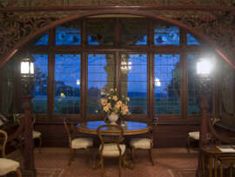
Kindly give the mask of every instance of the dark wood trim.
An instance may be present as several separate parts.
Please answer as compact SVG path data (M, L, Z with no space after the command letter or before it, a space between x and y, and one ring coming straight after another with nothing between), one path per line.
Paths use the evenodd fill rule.
M148 70L147 68L148 74L148 80L147 78L148 82L148 113L150 120L153 120L154 116L154 56L151 52L148 56Z
M49 117L53 114L54 110L54 89L55 87L54 82L55 84L54 79L54 75L55 63L54 56L56 56L52 53L49 53L48 58L48 80L47 95L48 95L47 97L48 101L47 99L48 106L47 104L48 109L48 113Z
M87 118L87 111L86 107L87 103L87 98L88 90L87 92L88 83L87 85L88 81L88 76L87 78L88 73L88 69L86 69L87 67L88 54L85 51L83 54L82 52L81 59L82 59L81 62L81 82L80 80L81 84L81 93L86 93L84 94L79 94L81 95L81 99L80 104L81 111L80 113L83 120L86 120Z
M2 85L3 83L3 70L0 70L0 110L2 113L2 109L3 95Z
M215 5L157 5L154 4L150 5L144 5L140 6L136 5L135 6L129 5L122 6L102 5L104 6L97 5L79 6L75 5L71 6L61 6L33 7L10 7L0 8L0 12L33 12L48 11L46 12L53 11L75 11L79 10L83 11L90 10L137 10L162 10L160 11L169 10L176 10L183 11L181 10L194 11L230 11L234 12L235 8L231 6Z
M181 105L182 111L181 109L182 118L187 118L188 112L188 76L187 59L187 54L186 50L185 50L180 53L181 63L181 85ZM181 29L180 31L181 41L182 46L186 49L187 47L187 32Z
M233 93L234 100L233 98L234 101L233 102L233 115L235 119L235 93ZM233 69L233 83L234 81L233 86L233 90L235 90L235 72Z

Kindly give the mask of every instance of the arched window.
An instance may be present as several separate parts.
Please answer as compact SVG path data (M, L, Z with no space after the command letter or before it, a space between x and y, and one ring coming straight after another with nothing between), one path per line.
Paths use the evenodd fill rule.
M33 100L34 112L38 113L54 115L60 114L77 115L96 116L99 108L99 101L102 91L113 88L117 88L119 93L126 95L130 98L129 108L132 116L144 118L150 115L167 115L179 117L187 117L199 114L199 108L197 82L195 80L195 63L198 57L201 43L196 37L177 26L160 21L144 17L135 16L127 17L110 17L100 17L84 18L80 20L75 20L58 26L43 34L31 43L29 49L35 63L36 78L34 82L34 95Z

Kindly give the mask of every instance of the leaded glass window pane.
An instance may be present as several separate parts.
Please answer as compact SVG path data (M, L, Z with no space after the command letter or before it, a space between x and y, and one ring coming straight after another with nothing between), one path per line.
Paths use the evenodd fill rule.
M36 113L46 113L47 111L47 96L48 78L48 55L46 54L34 54L32 55L34 62L35 72L35 76L33 92L33 100L32 98L33 106L33 111Z
M81 58L80 54L56 54L55 57L55 85L54 96L55 94L54 101L54 112L58 113L67 114L79 114L80 112L80 82L81 78L80 75L81 65L80 67Z
M187 33L187 45L199 45L200 43L198 39L190 33Z
M146 114L147 112L147 55L145 54L121 54L121 74L122 72L121 79L121 89L122 94L128 96L130 99L129 105L129 109L132 114Z
M188 55L187 56L187 62L188 76L188 115L193 115L198 114L200 113L199 100L199 87L198 78L196 70L196 66L199 56L195 54L190 54Z
M49 41L49 35L50 34L46 33L42 35L34 42L35 47L36 46L44 46L48 45Z
M100 108L100 104L101 92L105 90L109 90L114 87L114 78L115 68L114 55L112 54L88 54L88 89L87 112L91 114L94 114Z
M235 115L235 98L234 100L235 94L235 73L234 68L233 68L224 61L221 59L220 58L218 62L217 60L217 70L219 77L217 77L215 78L219 80L218 84L219 83L220 90L219 91L221 96L220 99L220 107L222 115ZM232 118L233 117L229 118L222 117L222 121L228 124L232 121L235 123L235 119Z
M79 24L75 24L71 25L72 24L68 24L63 26L58 26L56 29L56 37L55 42L57 46L63 46L63 45L67 46L72 45L70 46L79 45L81 44L81 33L80 26Z
M135 19L129 20L131 19L126 20L126 19L121 21L121 30L122 28L121 35L121 45L130 45L128 46L135 45L147 45L147 35L148 25L146 22L146 20L140 19Z
M155 27L154 32L154 44L160 46L164 46L171 45L178 46L180 43L180 31L179 27L175 26L159 25Z
M154 59L154 89L155 103L154 108L155 106L155 114L180 114L180 69L180 55L178 54L155 54Z
M101 46L99 45L108 46L112 46L114 45L115 37L115 24L113 20L103 19L99 20L92 20L88 21L86 25L87 33L87 44L93 46Z

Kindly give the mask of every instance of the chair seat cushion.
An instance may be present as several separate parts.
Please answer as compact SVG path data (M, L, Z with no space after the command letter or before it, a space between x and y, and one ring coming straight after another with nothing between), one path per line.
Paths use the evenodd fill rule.
M16 171L17 169L17 167L18 169L20 165L19 162L9 159L4 158L0 158L0 176L2 176L8 174L10 172Z
M102 156L111 157L118 157L120 153L118 147L116 143L107 143L106 145L105 143L102 151ZM126 149L126 145L122 144L120 144L121 154L122 156L125 153ZM99 149L101 150L102 145L100 145Z
M131 138L130 145L132 147L138 149L151 149L152 144L152 140L149 138L133 138L132 140Z
M89 147L93 146L93 140L90 138L76 138L72 140L71 144L71 148L74 149L83 149L83 148L85 149Z
M41 132L33 130L33 139L38 138L41 136Z
M189 132L188 135L190 138L197 140L199 140L200 135L199 131L195 131L193 132Z

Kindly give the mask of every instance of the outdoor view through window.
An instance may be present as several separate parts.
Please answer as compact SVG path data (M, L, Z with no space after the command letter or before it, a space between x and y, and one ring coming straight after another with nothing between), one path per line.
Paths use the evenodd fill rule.
M154 114L165 115L182 115L184 107L187 116L193 115L199 113L197 86L195 79L195 71L193 67L196 61L198 56L195 51L200 48L200 43L198 39L190 33L174 25L152 20L147 18L102 18L87 19L77 20L58 26L43 34L32 43L32 55L35 65L35 81L33 103L35 112L39 113L66 114L81 114L81 111L85 111L87 115L96 114L100 106L99 102L102 92L113 88L117 88L119 93L130 97L129 107L132 115L142 114L147 115L151 110ZM182 55L182 44L187 50ZM187 73L185 78L182 73ZM52 106L47 103L53 103Z

